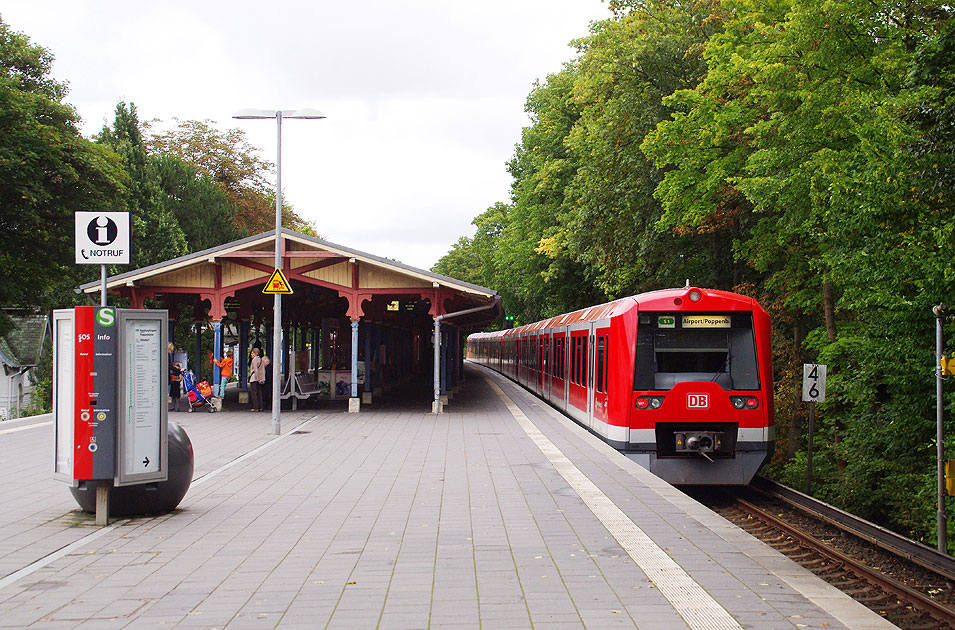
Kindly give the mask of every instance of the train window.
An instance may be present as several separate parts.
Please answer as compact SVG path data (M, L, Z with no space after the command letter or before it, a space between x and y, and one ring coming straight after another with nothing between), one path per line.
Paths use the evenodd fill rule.
M558 377L563 380L566 380L565 367L566 362L565 359L565 345L564 338L562 337L558 339L557 353L558 351Z
M560 378L563 380L567 380L568 376L567 374L566 341L566 337L562 337L560 340Z
M560 377L563 381L567 379L566 341L566 337L562 337L560 340Z
M564 337L562 340L562 345L561 349L562 353L562 378L569 381L570 377L570 368L568 355L570 350L567 348L568 342L568 338Z
M555 339L555 376L561 379L564 379L563 368L564 363L562 350L563 346L563 339L559 337Z
M577 361L577 374L576 383L579 385L583 385L585 381L585 364L586 358L585 341L584 337L577 337L577 348L578 352Z
M639 390L668 390L678 383L706 381L716 382L725 390L754 390L759 388L756 350L751 313L713 314L707 327L700 327L696 320L693 327L683 327L682 313L642 313L637 335L634 389Z
M580 341L580 337L570 337L570 383L577 383L577 351L578 341Z
M581 338L576 336L574 344L574 356L575 366L573 381L576 384L580 384L581 364L581 357L580 353L581 347Z
M580 337L570 337L570 383L577 383L577 348L580 344L576 343L580 341Z
M571 382L578 385L580 381L580 346L581 338L579 337L572 337L572 342L573 346L572 351L572 362L573 360Z
M577 336L578 337L572 337L573 350L572 359L572 373L571 382L575 384L580 384L580 359L581 337Z
M605 392L605 336L601 335L597 337L596 356L596 391L601 393Z
M549 350L550 354L550 373L553 377L557 375L557 340L555 337L551 337L550 346Z
M588 338L585 336L581 338L581 344L582 348L581 355L581 373L579 383L582 385L587 386L587 380L588 352Z

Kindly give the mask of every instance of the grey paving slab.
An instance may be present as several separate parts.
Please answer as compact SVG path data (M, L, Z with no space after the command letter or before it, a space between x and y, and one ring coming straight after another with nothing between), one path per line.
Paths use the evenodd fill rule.
M176 513L122 521L90 541L93 518L78 511L65 485L50 479L51 428L46 417L0 424L0 475L21 481L0 495L0 579L79 540L81 544L0 590L0 627L367 628L687 627L684 620L530 438L477 370L469 370L468 384L441 416L430 415L428 401L402 409L369 409L352 416L336 408L283 413L283 437L272 436L270 415L245 412L172 414L189 432L196 455L196 480ZM834 614L846 598L624 458L518 388L499 384L547 439L746 628L821 627L878 628L864 609Z

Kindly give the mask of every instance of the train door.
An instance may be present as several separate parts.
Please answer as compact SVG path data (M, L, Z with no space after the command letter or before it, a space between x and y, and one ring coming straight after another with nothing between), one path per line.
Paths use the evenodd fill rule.
M609 353L610 327L608 323L595 324L594 343L593 396L593 417L595 426L608 425L608 403L610 358ZM606 434L602 429L601 434Z
M513 377L519 384L520 380L520 377L522 358L521 354L522 350L522 340L519 334L514 337L514 352Z
M550 383L550 373L551 369L550 360L550 348L551 344L550 335L545 332L540 335L540 360L539 383L539 389L541 397L547 400L549 399Z
M569 327L564 329L561 339L561 381L562 409L566 412L569 405L568 403L570 394L570 352L571 348Z
M567 391L568 384L567 377L567 328L559 328L554 331L552 335L553 347L553 371L551 391L551 401L561 410L566 411Z
M589 323L587 330L587 334L589 341L586 351L586 361L587 371L585 381L587 392L587 424L592 430L594 427L594 384L595 348L594 325Z
M535 364L536 362L535 387L538 395L543 396L543 390L544 358L544 334L538 334L536 338L535 351L536 351Z
M589 370L588 353L590 330L590 324L576 326L570 330L568 339L569 345L568 402L567 413L582 423L588 424L589 414L587 378Z
M521 334L518 339L518 346L517 379L518 383L523 384L526 374L526 364L527 342L526 336Z
M524 344L523 361L524 369L521 383L526 387L530 388L531 359L532 355L532 350L531 346L532 342L531 337L528 333L523 339Z

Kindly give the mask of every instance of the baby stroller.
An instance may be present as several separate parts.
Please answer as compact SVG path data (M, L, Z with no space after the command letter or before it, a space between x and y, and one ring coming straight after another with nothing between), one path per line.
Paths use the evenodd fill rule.
M186 370L182 372L183 385L189 404L188 412L192 412L206 404L209 413L217 412L217 407L213 402L212 389L207 381L202 381L196 384L194 373L190 370Z

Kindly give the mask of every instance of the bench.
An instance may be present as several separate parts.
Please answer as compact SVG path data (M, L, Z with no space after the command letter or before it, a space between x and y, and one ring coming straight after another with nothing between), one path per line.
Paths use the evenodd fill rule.
M323 393L323 388L320 387L317 374L312 372L299 372L294 375L295 383L295 391L291 393L291 379L286 379L281 395L282 399L287 399L293 396L297 399L301 400L305 400L314 395ZM327 396L327 385L324 392Z

